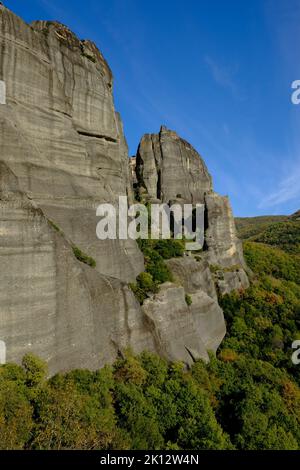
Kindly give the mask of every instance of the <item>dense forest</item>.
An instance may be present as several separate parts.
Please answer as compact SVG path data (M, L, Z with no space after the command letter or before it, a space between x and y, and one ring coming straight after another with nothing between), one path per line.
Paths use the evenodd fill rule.
M8 364L0 367L0 449L7 449L208 449L300 449L300 365L294 365L291 359L293 341L300 338L300 217L238 219L237 226L244 243L245 258L250 269L251 285L249 289L220 298L227 324L227 334L216 356L211 355L209 364L197 360L189 371L180 363L170 363L147 352L137 356L128 351L113 364L98 371L76 370L47 379L46 363L31 355L24 356L22 366ZM134 286L143 301L145 284L153 280L153 267L155 263L161 267L164 253L157 246L158 257L148 253L148 277L139 279L140 285ZM161 268L159 272L167 276Z

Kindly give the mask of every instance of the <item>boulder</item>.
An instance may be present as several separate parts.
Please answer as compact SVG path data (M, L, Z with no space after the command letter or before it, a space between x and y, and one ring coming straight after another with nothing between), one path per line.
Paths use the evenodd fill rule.
M183 287L170 283L165 283L161 288L158 294L154 295L151 299L145 301L143 308L144 313L152 325L152 329L158 350L161 355L172 361L183 361L187 364L191 364L195 360L201 358L208 361L208 350L215 352L225 334L225 325L222 311L217 302L202 291L199 291L192 295L192 305L188 306L185 299L185 291Z

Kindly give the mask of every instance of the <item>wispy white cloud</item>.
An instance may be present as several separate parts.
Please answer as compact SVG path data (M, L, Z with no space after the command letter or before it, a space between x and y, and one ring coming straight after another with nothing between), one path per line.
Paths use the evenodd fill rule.
M299 200L300 205L300 160L291 172L289 176L285 177L279 184L277 189L273 192L268 195L263 199L259 205L259 208L263 209L273 207L292 201Z
M207 65L208 66L214 81L223 88L229 90L235 98L243 101L247 97L242 93L237 84L236 78L239 68L237 64L231 65L225 65L221 64L210 56L205 56L204 60Z

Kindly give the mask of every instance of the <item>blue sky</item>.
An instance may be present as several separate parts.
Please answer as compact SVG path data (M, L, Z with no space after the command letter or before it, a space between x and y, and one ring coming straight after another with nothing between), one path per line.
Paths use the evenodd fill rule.
M94 40L110 64L115 78L114 89L116 109L121 113L131 156L135 151L143 133L157 132L163 123L176 131L193 145L204 158L213 177L215 189L220 193L230 196L235 215L242 216L292 213L300 208L300 107L291 103L291 83L300 77L300 0L214 0L71 0L4 0L5 5L29 22L35 19L54 19L67 24L79 37Z

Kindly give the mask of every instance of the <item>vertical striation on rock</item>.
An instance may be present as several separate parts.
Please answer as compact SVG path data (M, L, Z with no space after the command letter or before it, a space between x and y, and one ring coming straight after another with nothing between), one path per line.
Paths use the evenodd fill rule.
M237 289L248 287L248 279L245 271L246 267L243 255L242 246L237 236L235 225L228 197L221 196L213 191L212 179L202 158L191 145L179 137L177 133L162 126L158 134L147 134L143 136L138 148L136 160L136 176L138 183L140 197L150 201L157 200L169 204L176 202L181 203L202 203L205 207L205 237L204 250L201 256L212 266L227 270L222 279L215 278L217 286L222 294ZM173 268L178 272L178 263L172 264ZM183 265L191 262L183 260Z
M128 167L128 152L120 116L115 112L112 93L112 74L106 61L93 43L79 40L67 27L55 22L34 22L30 27L4 6L0 6L0 80L6 84L6 104L0 106L0 158L1 162L0 239L0 256L2 268L0 275L0 339L7 345L7 361L20 361L25 353L31 351L39 354L49 362L51 372L74 367L96 367L114 359L119 348L131 345L139 350L151 345L151 334L144 325L139 306L125 283L134 279L144 269L143 257L134 241L108 240L101 242L96 238L96 207L103 202L117 204L119 195L127 195L133 200L132 185ZM96 260L95 270L79 262L73 255L74 245Z
M173 132L162 127L158 135L152 134L143 137L136 157L128 161L128 150L121 119L114 107L112 73L102 54L90 40L81 41L65 26L57 22L36 21L29 26L0 3L0 84L5 95L0 104L0 286L0 343L8 361L20 361L25 353L32 352L47 360L51 373L77 367L96 368L114 360L119 351L129 346L138 353L146 349L174 360L182 360L189 364L199 357L208 359L207 350L216 350L226 332L223 314L218 304L216 287L223 293L247 284L241 247L237 239L228 200L212 192L212 181L205 164L193 147ZM100 203L107 202L117 206L119 196L128 196L129 203L133 202L135 192L149 201L205 203L207 221L205 250L198 259L188 256L167 262L177 283L167 283L141 307L128 286L144 268L144 259L135 241L118 239L101 241L96 238L96 208ZM73 254L77 247L96 261L95 269L81 262ZM225 270L223 278L212 275L211 267L214 263ZM187 293L192 301L190 306L186 301Z
M106 62L94 44L88 41L80 41L67 27L55 22L34 22L31 27L2 6L0 18L1 64L1 78L6 84L8 105L0 107L1 159L7 162L18 179L21 190L27 193L64 232L72 241L96 260L99 272L128 281L134 280L136 276L143 268L143 259L134 241L109 240L99 244L95 230L95 215L97 206L104 201L117 204L119 196L128 194L132 200L131 185L127 162L128 153L121 120L114 108L112 92L112 74Z
M138 149L136 159L136 173L140 191L145 193L150 200L160 200L167 203L171 201L179 200L185 202L204 202L204 193L212 189L212 182L211 177L204 162L196 151L189 143L182 139L173 131L168 130L164 125L160 130L159 134L147 134L143 136Z

